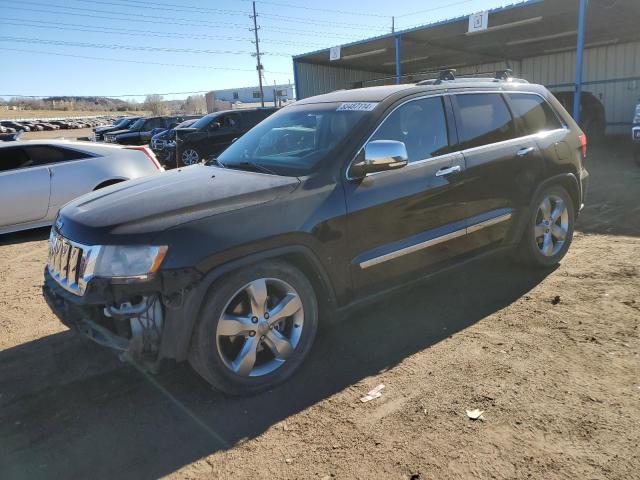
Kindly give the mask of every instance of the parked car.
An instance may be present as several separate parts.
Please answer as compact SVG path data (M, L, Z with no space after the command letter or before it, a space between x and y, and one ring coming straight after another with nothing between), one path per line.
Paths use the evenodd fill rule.
M193 125L198 119L192 119L182 122L173 129L165 130L152 136L150 147L158 159L165 169L171 169L177 167L175 159L175 129L182 128L187 128Z
M66 205L60 212L50 236L50 256L45 274L45 298L63 322L155 369L162 358L188 359L196 371L217 388L232 394L247 394L269 389L291 376L301 365L313 343L321 311L329 315L421 278L487 255L513 255L534 267L550 268L562 259L571 243L576 215L584 202L588 173L582 164L587 148L585 135L564 108L544 87L514 80L456 79L432 83L343 90L301 100L278 111L233 143L216 160L91 194ZM77 260L84 268L74 270Z
M105 134L114 131L126 129L141 117L125 117L120 119L112 125L105 126L101 127L97 127L93 129L93 139L96 141L102 141Z
M234 141L277 110L276 108L255 108L251 109L230 110L212 113L201 118L190 127L177 129L181 164L185 166L194 164L211 156L217 156Z
M152 152L144 147L126 148L88 143L56 140L23 141L19 140L0 143L0 204L11 207L0 209L0 234L50 225L54 220L59 208L69 201L85 193L124 181L154 174L163 171Z
M105 141L108 143L115 143L129 145L139 145L148 144L151 139L151 131L156 128L160 128L167 129L172 128L185 119L183 116L160 116L156 117L143 117L134 122L127 130L118 130L110 132L105 135Z
M15 129L17 131L22 130L26 132L27 132L31 131L29 127L20 123L12 121L0 121L0 125L1 125Z
M632 132L632 144L634 159L636 163L640 166L640 98L637 103L635 110L633 121Z
M581 94L581 100L580 119L579 126L585 133L590 142L595 143L602 141L605 135L606 129L606 115L604 106L600 100L592 93L583 91ZM573 112L574 98L574 91L566 91L562 92L552 92L568 112Z

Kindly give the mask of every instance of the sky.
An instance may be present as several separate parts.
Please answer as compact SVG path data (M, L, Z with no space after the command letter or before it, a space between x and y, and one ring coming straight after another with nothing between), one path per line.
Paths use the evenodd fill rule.
M142 101L147 94L163 94L166 99L185 98L189 93L257 85L257 78L253 38L251 0L0 0L0 97L19 96L109 96ZM393 15L397 30L467 14L511 3L506 0L371 0L355 1L333 0L265 0L256 2L265 83L293 83L292 56L390 32Z

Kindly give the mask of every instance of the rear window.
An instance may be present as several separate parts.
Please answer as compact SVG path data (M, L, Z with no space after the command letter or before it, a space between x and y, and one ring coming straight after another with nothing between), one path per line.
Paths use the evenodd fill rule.
M461 148L466 149L503 141L515 138L515 129L513 121L504 99L501 94L459 94L452 97L457 104L457 113L456 118Z
M67 161L80 159L89 157L85 154L74 150L59 147L41 146L29 146L25 148L30 160L30 166L42 165Z
M553 130L563 127L557 116L545 100L538 95L521 93L509 93L508 96L517 122L519 122L525 132L531 134L547 130Z

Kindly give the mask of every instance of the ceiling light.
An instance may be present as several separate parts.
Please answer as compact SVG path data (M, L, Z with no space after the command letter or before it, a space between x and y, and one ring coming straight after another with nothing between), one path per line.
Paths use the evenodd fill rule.
M537 42L540 41L550 40L569 36L573 36L577 34L576 30L569 31L560 33L537 37L519 40L515 40L507 42L506 45L509 46L518 45Z
M518 21L508 23L489 27L483 30L478 30L471 32L466 32L466 35L473 35L485 33L500 30L511 28L519 27L520 26L539 22L543 20L543 16L535 17Z

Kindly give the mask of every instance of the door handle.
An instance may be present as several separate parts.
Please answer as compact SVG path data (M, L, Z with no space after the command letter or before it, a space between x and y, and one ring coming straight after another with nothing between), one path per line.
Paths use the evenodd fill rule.
M435 176L439 177L444 176L446 176L454 173L458 173L461 171L461 167L458 165L454 165L456 166L446 167L441 169L436 172Z
M516 152L516 155L520 157L524 157L528 155L534 151L535 149L536 148L529 146L531 147L526 147L521 149Z

